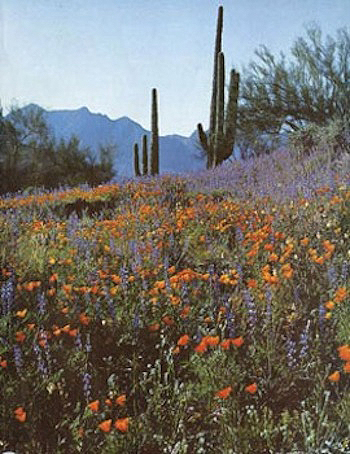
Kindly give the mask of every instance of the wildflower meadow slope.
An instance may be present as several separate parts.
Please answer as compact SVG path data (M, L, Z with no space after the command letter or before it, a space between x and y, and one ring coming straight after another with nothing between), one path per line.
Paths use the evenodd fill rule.
M56 191L9 195L0 199L0 449L23 453L211 453L215 454L268 453L350 453L350 245L350 217L349 158L333 163L317 153L296 162L287 151L241 163L228 163L208 172L182 177L169 176L146 178L90 189L85 187Z

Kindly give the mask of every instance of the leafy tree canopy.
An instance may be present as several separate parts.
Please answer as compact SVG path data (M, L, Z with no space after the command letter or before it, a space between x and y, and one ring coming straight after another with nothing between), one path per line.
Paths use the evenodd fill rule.
M298 131L310 122L320 126L326 125L328 121L338 118L344 118L350 110L350 35L346 28L338 30L336 38L329 36L323 37L319 26L313 25L306 30L306 38L301 37L297 39L291 49L291 58L288 62L283 52L277 58L263 45L256 51L257 61L250 62L249 67L244 69L240 93L239 122L241 146L256 143L260 140L260 145L264 146L262 138L271 141L282 132Z

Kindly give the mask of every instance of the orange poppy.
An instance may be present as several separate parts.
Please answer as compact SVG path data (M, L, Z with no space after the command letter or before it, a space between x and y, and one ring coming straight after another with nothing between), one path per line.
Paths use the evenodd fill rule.
M0 362L0 367L5 368L7 367L7 360L3 359L1 359Z
M304 238L300 240L300 244L304 246L307 246L309 242L309 238L305 237Z
M38 342L38 343L41 347L45 347L47 344L47 339L45 338L41 338Z
M116 404L120 406L124 406L126 402L126 396L127 395L123 394L119 396L115 399Z
M159 323L154 323L148 326L148 330L151 332L155 332L159 330L160 328L160 327Z
M340 379L340 373L339 371L335 371L335 372L328 376L328 380L332 382L338 382Z
M24 332L22 331L17 331L15 335L15 340L18 342L23 343L26 338L26 336Z
M230 339L225 339L220 343L220 347L224 349L224 350L228 350L229 349L232 342L232 340Z
M57 327L53 329L53 332L54 336L59 336L61 333L61 329Z
M230 395L232 391L232 387L230 386L229 386L225 388L216 392L214 396L220 398L225 399Z
M167 316L167 315L162 318L163 322L167 325L173 325L174 323L174 321L172 317L171 316Z
M335 302L340 302L344 300L347 294L347 292L346 287L339 287L336 292L334 299Z
M177 344L179 346L186 346L188 343L190 339L190 337L186 334L182 336L178 339Z
M115 427L115 428L124 433L128 431L129 422L129 418L127 417L125 418L121 418L116 420L114 425Z
M323 305L329 310L333 310L335 306L334 302L330 300L328 301Z
M98 412L99 408L99 402L100 404L99 400L96 400L88 404L88 406L92 412Z
M54 273L50 276L49 281L51 283L52 283L56 282L58 278L58 274L56 273Z
M238 337L231 340L232 344L236 346L237 347L241 347L243 345L244 341L243 337L241 336Z
M54 288L49 289L47 291L47 295L50 296L54 296L56 293L56 289Z
M257 390L257 385L256 383L252 383L252 384L245 387L245 391L251 394L255 394Z
M250 288L256 288L257 286L257 281L254 279L249 279L247 282L247 287Z
M79 315L79 320L81 324L87 326L90 322L90 317L88 317L85 313L84 311L83 313Z
M15 418L17 420L22 423L26 421L26 413L23 407L19 407L14 410Z
M338 352L339 358L345 361L350 361L350 348L348 345L344 345L337 348Z
M98 428L102 431L106 433L110 431L111 429L112 423L112 419L107 419L109 420L102 421L98 426Z
M219 336L207 336L203 338L203 339L207 346L216 346L218 345L220 340Z
M180 316L183 318L187 317L187 316L189 313L191 309L190 306L188 306L188 305L184 307L180 313Z
M105 399L105 404L110 407L111 407L113 403L112 403L111 399Z
M202 340L194 349L196 353L200 353L200 354L204 353L207 349L207 346L206 342Z
M24 310L20 310L16 312L16 316L20 318L24 318L25 317L27 313L27 309L22 309Z
M343 365L343 369L345 373L350 373L350 361L348 361Z
M67 333L69 333L69 332L71 328L70 329L70 324L68 324L64 326L60 329L64 332Z

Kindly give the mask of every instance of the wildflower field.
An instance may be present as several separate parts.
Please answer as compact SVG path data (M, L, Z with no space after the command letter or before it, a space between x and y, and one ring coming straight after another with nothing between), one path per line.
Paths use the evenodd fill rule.
M0 448L23 453L205 453L221 454L260 453L350 453L350 217L349 158L335 165L316 154L297 162L287 151L241 163L230 163L210 171L185 177L161 176L96 187L11 195L0 198Z

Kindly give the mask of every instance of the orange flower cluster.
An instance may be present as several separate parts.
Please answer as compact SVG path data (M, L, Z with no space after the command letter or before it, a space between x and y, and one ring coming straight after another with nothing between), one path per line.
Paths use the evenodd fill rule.
M228 350L232 344L237 347L243 346L244 340L242 336L236 337L238 338L228 339L223 339L221 343L220 344L220 339L219 336L204 336L201 340L199 344L194 348L195 352L200 354L205 353L208 349L208 347L214 347L220 345L221 349Z
M220 276L219 281L221 283L227 285L236 286L239 280L239 275L236 269L231 269L228 274L224 274Z
M341 360L345 361L345 364L343 365L343 369L345 373L350 373L350 346L346 345L341 345L343 346L338 347L338 355Z
M271 273L271 269L269 263L262 268L262 276L265 282L271 284L269 285L274 285L279 283L279 279L278 278L275 274Z

